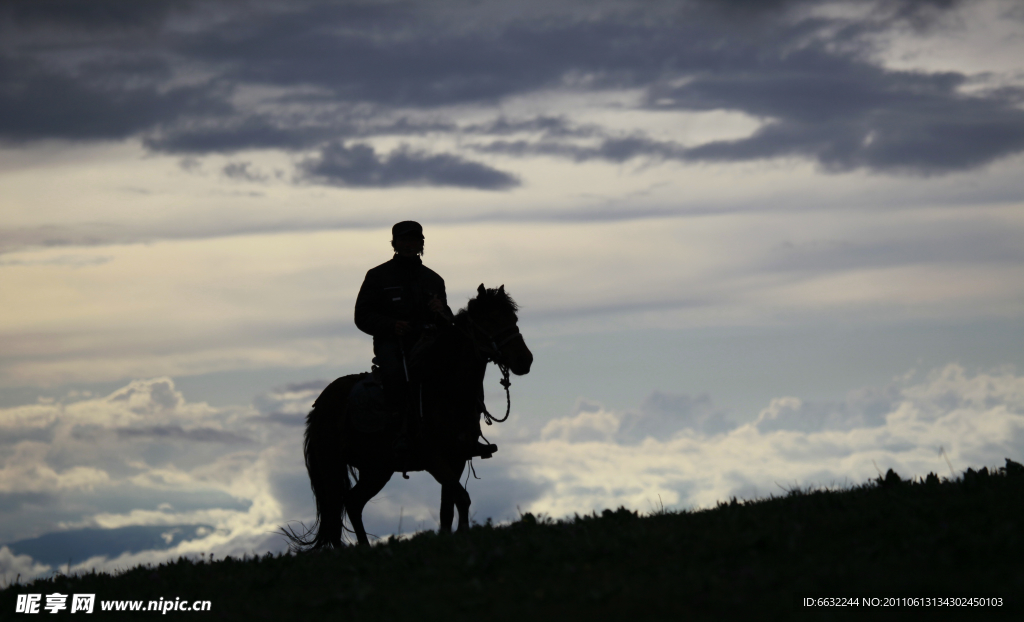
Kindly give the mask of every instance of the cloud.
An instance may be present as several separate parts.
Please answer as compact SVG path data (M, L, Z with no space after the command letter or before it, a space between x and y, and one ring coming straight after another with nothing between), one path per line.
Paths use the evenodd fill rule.
M6 546L16 555L27 555L40 562L52 566L58 566L70 563L75 564L97 556L116 557L126 552L131 553L148 550L164 550L172 548L185 540L192 540L209 534L213 528L208 525L163 525L157 526L132 526L113 529L90 529L72 530L50 533L39 537L11 543Z
M645 398L638 409L621 413L609 412L599 403L582 399L577 401L573 416L553 420L547 423L539 434L542 441L559 441L569 443L604 442L625 445L636 445L648 439L665 440L685 431L711 436L728 431L736 427L724 410L715 406L707 393L696 396L655 391Z
M264 182L270 177L257 169L249 162L232 162L224 166L223 171L224 175L232 179L244 181L257 182Z
M18 492L16 493L0 493L0 514L18 511L27 506L47 506L51 505L56 501L57 497L49 493L35 492Z
M730 430L737 425L729 419L725 411L715 406L707 394L692 396L685 394L675 394L655 391L644 400L637 412L628 412L623 416L617 438L624 442L640 442L647 438L666 438L681 430L693 430L710 436Z
M687 156L687 151L682 145L669 141L656 141L644 136L635 135L615 138L603 138L597 146L585 146L557 140L545 140L534 142L525 140L509 141L498 140L472 147L482 153L495 153L515 156L540 155L566 157L579 162L598 159L620 163L636 158L667 159L684 160Z
M1020 111L1021 88L1007 85L965 93L964 86L976 76L955 72L889 70L871 58L878 33L900 33L901 28L936 29L974 4L902 0L871 3L858 15L799 2L753 3L647 3L642 10L630 3L565 3L558 7L536 7L509 17L496 2L458 8L427 4L320 3L222 5L217 19L188 6L159 5L138 12L106 5L102 10L63 9L67 19L43 19L41 12L8 9L9 55L1 57L0 136L11 142L43 139L114 140L136 137L154 151L202 154L258 149L321 152L299 169L307 182L363 187L388 187L413 184L496 189L516 186L515 176L463 158L459 153L433 155L403 149L381 159L368 144L344 142L383 136L504 136L517 131L542 131L543 141L495 141L468 148L503 153L620 162L639 157L696 162L726 162L796 157L812 160L828 171L868 170L894 174L934 175L976 168L1024 150L1024 112ZM628 89L642 94L637 110L672 112L729 110L765 121L749 138L688 144L586 123L571 130L573 111L548 110L527 119L507 119L501 108L507 102L553 92L597 94ZM603 134L598 146L579 146L568 139ZM459 123L467 110L491 120ZM191 28L183 31L175 19L188 16ZM60 35L75 31L73 44Z
M214 429L202 427L185 430L179 426L174 425L170 426L153 426L142 428L120 428L116 430L119 437L128 439L137 438L162 439L201 442L210 442L230 444L241 444L252 443L251 439L235 434Z
M313 404L322 391L331 382L323 380L313 380L302 382L290 383L258 395L253 399L253 406L262 414L280 423L289 422L291 417L304 419L312 408Z
M1019 459L1024 453L1024 377L1005 369L969 375L961 366L950 365L916 380L909 376L884 387L853 390L841 403L809 402L796 397L774 398L752 423L731 425L706 397L654 393L637 413L608 411L595 402L579 402L574 415L549 422L537 440L503 447L503 459L511 461L510 471L545 488L546 493L527 507L557 517L622 505L641 509L663 503L676 508L707 507L733 496L752 498L778 492L780 488L860 484L891 467L904 477L922 477L930 472L945 473L948 469L940 450L949 457L955 469L1000 465L1005 457ZM632 426L655 413L674 413L637 443ZM713 424L707 432L700 429L702 420Z
M283 391L287 393L295 393L311 391L315 391L318 393L329 385L331 381L325 380L313 380L307 381L284 384Z
M639 131L619 136L604 129L589 133L600 138L596 145L583 145L547 135L538 140L495 140L471 146L476 151L522 157L541 155L569 158L578 162L601 160L620 163L637 158L691 162L732 162L797 156L811 159L830 172L843 172L861 168L888 173L938 174L975 168L1024 150L1024 111L1020 110L1021 93L1014 89L964 95L960 90L968 76L949 72L942 74L886 70L857 59L840 59L823 50L807 49L770 63L750 61L749 70L694 77L676 88L654 84L647 88L645 103L651 110L695 112L721 110L739 111L765 121L750 137L685 145L680 142L654 139Z
M348 147L340 143L334 143L322 148L320 156L302 161L298 166L301 180L340 186L364 187L421 186L453 186L489 190L501 190L516 186L520 183L514 176L481 164L445 154L432 155L401 148L383 157L377 155L373 147L363 144L355 144Z
M277 412L274 412L267 415L266 416L267 421L289 426L304 426L305 424L306 416L299 414L289 414Z
M4 588L12 584L17 577L22 577L25 582L29 581L33 578L44 575L50 571L51 567L36 561L29 555L16 555L6 546L1 546L0 551L0 573L4 578Z
M347 135L352 132L347 126L339 127L335 124L316 126L284 124L266 115L245 115L237 112L229 115L218 115L160 129L145 136L143 140L144 145L155 152L200 155L215 153L231 153L244 150L273 149L292 151L311 148L320 143L326 135Z
M952 223L937 219L929 222L922 222L911 231L905 231L897 237L886 231L878 231L858 239L839 237L811 241L802 243L784 242L761 262L762 268L769 271L831 272L870 268L904 266L926 262L1019 265L1024 263L1024 251L1017 242L1015 232L989 223L974 221Z
M0 266L16 266L39 265L63 266L76 267L84 267L100 265L107 263L112 260L112 257L106 256L78 255L63 255L61 256L39 260L30 261L12 259L0 260Z
M189 5L192 2L179 2L172 0L154 0L144 3L123 3L116 0L98 0L86 4L65 0L41 0L30 3L13 3L4 5L0 14L20 27L28 29L57 26L73 30L93 30L97 28L103 28L115 31L130 28L153 28L160 25L173 14L174 9Z
M487 136L498 136L522 133L540 133L545 137L577 137L586 138L601 134L601 127L595 124L587 124L581 125L575 124L564 115L555 116L543 114L527 118L509 118L505 116L500 116L493 120L482 123L474 123L455 128L462 133L470 135L477 134Z
M568 443L599 442L608 442L613 440L620 424L619 419L612 413L604 411L599 404L582 401L577 404L577 413L573 417L554 420L545 425L541 432L541 439L547 441L556 440Z
M150 66L133 68L132 74L138 74L144 84L128 86L132 76L99 75L95 81L84 75L69 75L44 66L38 61L0 55L0 75L4 76L0 93L0 139L16 143L43 139L86 140L115 140L127 138L166 123L172 123L184 115L223 113L226 107L217 93L198 86L160 88L160 71Z
M259 501L259 485L249 484L263 466L258 466L270 444L263 424L255 421L254 410L241 408L213 408L203 403L188 403L169 378L135 381L105 396L0 410L0 425L17 440L0 458L0 492L3 496L4 527L0 531L0 542L25 539L64 526L87 528L118 525L120 516L141 515L125 524L217 524L233 516L247 516L249 512L274 511ZM301 468L301 431L293 436L277 435L278 442L295 443L296 465ZM40 441L25 432L44 428L50 435Z
M707 507L731 497L754 498L789 488L860 484L891 467L905 478L947 471L945 455L956 469L999 465L1006 456L1018 460L1024 452L1024 378L1009 369L973 373L951 364L921 377L910 374L885 386L853 390L841 402L813 402L790 396L773 399L753 422L737 424L707 396L655 391L636 408L618 413L592 401L580 400L570 415L549 421L539 434L505 440L495 458L474 462L479 481L466 472L474 519L514 520L521 510L563 516L622 505L637 509ZM314 509L302 460L300 428L268 430L265 415L254 409L217 409L186 401L167 378L133 382L105 397L47 406L56 410L54 434L49 442L22 440L4 455L0 474L1 568L31 577L50 571L56 549L79 551L71 570L112 569L209 552L222 555L284 550L285 542L272 533L285 522L309 521ZM422 472L408 481L396 477L366 509L367 528L378 535L435 528L441 487ZM118 422L141 418L175 422L209 430L215 424L229 434L254 440L244 445L181 441L181 434L124 437L116 433ZM282 386L256 399L262 409L305 409L318 393L322 380ZM47 420L16 409L3 409L0 418L10 430ZM69 433L92 420L93 437L84 441Z

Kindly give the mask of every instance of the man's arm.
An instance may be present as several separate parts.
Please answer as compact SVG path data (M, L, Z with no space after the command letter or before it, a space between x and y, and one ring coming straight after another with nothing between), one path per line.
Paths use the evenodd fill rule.
M355 325L362 331L373 336L382 336L394 334L396 320L381 313L380 307L381 297L381 287L373 277L372 273L368 271L357 296L354 314Z
M437 276L437 283L434 288L438 291L431 292L432 297L428 304L428 308L432 311L444 317L450 321L454 315L449 307L447 303L444 281L440 276Z

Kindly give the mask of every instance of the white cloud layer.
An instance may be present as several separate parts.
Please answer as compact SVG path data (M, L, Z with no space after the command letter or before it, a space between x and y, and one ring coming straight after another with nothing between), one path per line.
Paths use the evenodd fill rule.
M475 520L509 520L525 510L558 517L623 505L636 509L708 507L732 497L755 498L791 488L860 484L891 467L905 478L941 473L973 467L1000 465L1006 456L1019 461L1024 455L1024 377L1007 368L971 374L954 364L917 378L912 372L883 387L853 390L840 402L813 402L790 396L773 399L751 423L736 424L707 397L654 392L636 409L619 413L582 398L569 416L552 419L539 431L507 434L496 457L475 465L481 479L469 482ZM4 547L0 549L0 575L30 577L50 572L52 567L17 552L17 542L56 531L92 527L115 529L135 525L205 525L199 537L170 547L122 553L116 550L71 563L71 570L118 569L184 555L242 555L282 549L283 541L273 532L288 521L309 520L313 509L301 454L302 417L321 390L323 382L298 383L261 395L251 407L216 408L187 401L167 377L135 382L104 397L0 410L0 496ZM397 477L366 510L370 531L379 535L435 528L440 488L422 473L407 482Z
M842 403L814 403L791 397L774 398L753 423L729 426L706 401L678 395L676 409L651 407L667 400L657 393L637 412L614 413L591 403L580 403L576 415L550 422L536 441L515 447L513 468L519 476L548 482L550 492L530 505L531 510L558 516L619 505L643 509L659 503L678 508L707 507L730 497L755 498L791 488L859 484L890 468L907 477L950 473L941 450L959 472L969 466L1000 465L1006 456L1019 461L1024 452L1024 378L1007 371L968 375L962 367L951 365L913 383L908 377L883 388L852 391ZM636 444L624 442L645 424L657 431ZM705 431L710 420L718 431Z

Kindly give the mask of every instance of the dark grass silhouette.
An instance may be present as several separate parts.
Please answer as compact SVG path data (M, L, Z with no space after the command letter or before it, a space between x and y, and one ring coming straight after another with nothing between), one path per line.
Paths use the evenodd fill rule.
M97 599L154 599L170 597L212 600L211 618L230 620L317 618L347 620L499 620L718 619L732 611L755 616L757 620L826 619L1020 619L1024 589L1024 466L1008 460L1003 468L970 470L954 480L902 480L894 471L858 487L841 490L791 490L786 495L746 502L732 501L704 511L661 511L644 517L623 508L558 521L526 514L507 526L475 525L464 535L418 534L407 540L390 539L372 547L351 547L303 554L197 562L182 559L155 567L138 567L117 575L59 576L4 590L0 596L0 616L13 616L17 593L97 593ZM888 597L1001 597L1001 607L866 607L864 599ZM859 605L843 609L803 606L806 597L853 597ZM118 614L116 619L152 619L152 613Z

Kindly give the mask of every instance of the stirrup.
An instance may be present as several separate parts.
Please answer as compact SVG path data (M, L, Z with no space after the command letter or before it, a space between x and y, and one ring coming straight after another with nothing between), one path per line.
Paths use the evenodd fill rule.
M475 442L467 446L468 454L467 460L474 457L479 457L482 459L488 459L492 457L493 453L497 451L498 447L494 444L486 444Z

